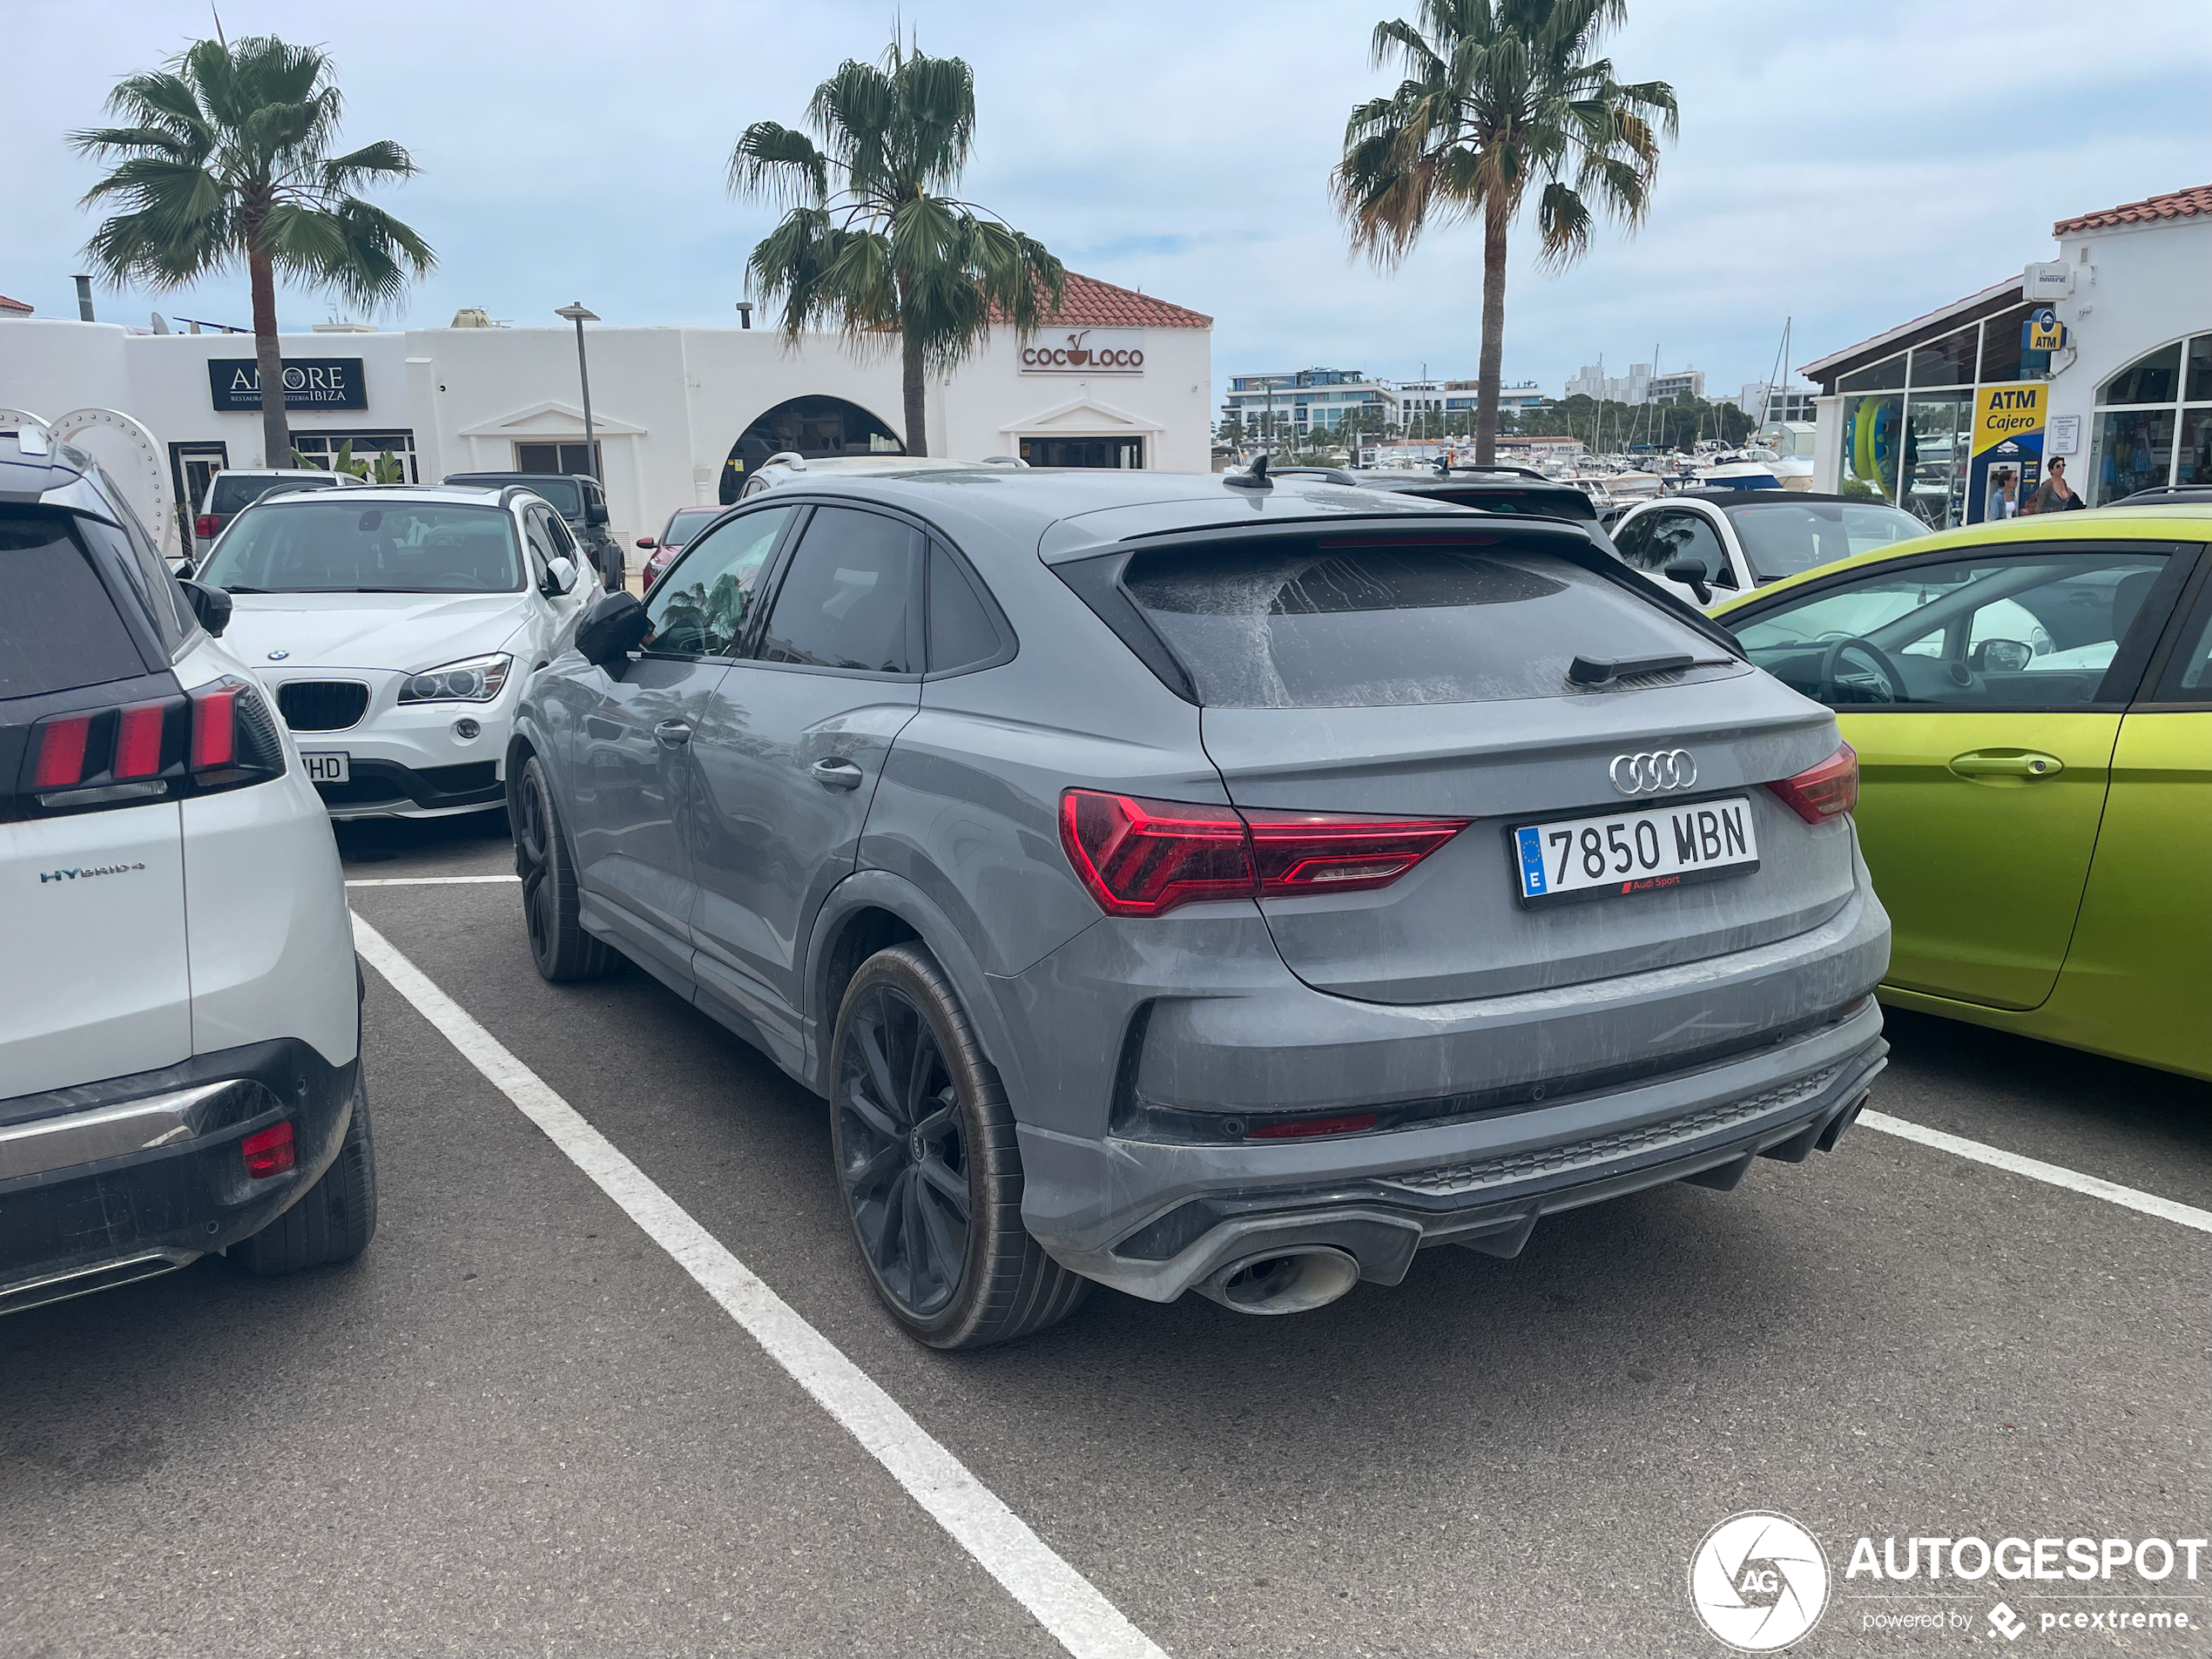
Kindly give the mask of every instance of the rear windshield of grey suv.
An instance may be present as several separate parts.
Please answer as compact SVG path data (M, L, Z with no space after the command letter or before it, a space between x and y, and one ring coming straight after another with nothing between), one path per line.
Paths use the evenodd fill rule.
M1561 559L1501 549L1426 545L1344 547L1273 543L1238 548L1163 550L1133 556L1122 577L1130 595L1190 674L1204 704L1231 708L1325 708L1485 702L1566 694L1568 669L1576 655L1614 659L1686 654L1703 663L1725 660L1721 648L1631 592Z
M272 502L242 515L212 554L199 579L233 592L484 592L519 590L521 566L511 517L503 509L437 502L362 502L341 498Z
M224 475L216 478L208 510L218 516L233 516L269 492L281 487L290 489L334 488L335 479L325 481L300 478Z

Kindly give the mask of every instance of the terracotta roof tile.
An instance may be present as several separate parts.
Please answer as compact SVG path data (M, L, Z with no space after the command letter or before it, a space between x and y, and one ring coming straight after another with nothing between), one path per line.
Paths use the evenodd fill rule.
M1062 302L1057 313L1046 320L1049 324L1089 327L1211 327L1212 317L1123 287L1071 272L1066 273Z
M30 314L35 308L30 305L0 294L0 311L8 311L19 312L24 314Z
M2212 213L2212 184L2160 195L2058 221L2054 226L2054 237L2073 233Z

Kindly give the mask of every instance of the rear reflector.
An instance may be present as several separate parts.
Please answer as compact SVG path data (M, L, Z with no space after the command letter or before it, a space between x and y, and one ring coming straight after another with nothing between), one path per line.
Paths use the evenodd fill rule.
M1180 905L1206 900L1281 897L1370 889L1390 884L1458 833L1468 820L1235 809L1227 806L1160 801L1076 788L1064 792L1060 819L1063 847L1078 878L1107 914L1154 916Z
M232 684L219 684L212 688L192 693L192 768L196 771L232 765L236 759L235 708L239 688Z
M1809 824L1817 824L1855 809L1858 796L1858 772L1855 751L1845 742L1827 759L1791 778L1770 783L1766 786Z
M253 1180L266 1179L288 1171L295 1168L296 1156L293 1125L286 1119L246 1136L240 1143L247 1176Z
M42 790L69 788L78 784L84 775L85 756L92 716L79 715L50 720L44 725L34 775L34 787Z
M1369 1112L1316 1118L1284 1120L1255 1126L1249 1130L1247 1138L1300 1138L1358 1133L1373 1129L1379 1120L1379 1114Z

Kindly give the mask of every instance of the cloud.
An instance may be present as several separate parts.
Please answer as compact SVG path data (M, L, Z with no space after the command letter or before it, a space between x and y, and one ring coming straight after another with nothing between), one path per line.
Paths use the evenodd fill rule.
M2122 29L1941 0L1865 0L1849 9L1711 0L1633 0L1630 24L1607 47L1623 78L1669 79L1683 99L1683 138L1666 157L1649 222L1635 237L1602 230L1587 260L1561 276L1536 271L1523 237L1509 273L1506 375L1555 386L1584 361L1697 363L1717 394L1767 373L1788 315L1801 362L1974 290L2047 254L2054 219L2211 178L2195 107L2212 58L2202 0L2134 0ZM1479 342L1480 243L1472 228L1437 231L1394 273L1350 260L1325 188L1349 108L1387 83L1367 62L1372 23L1413 6L1278 0L1262 11L1148 0L1086 9L900 0L925 50L968 57L979 80L979 139L964 192L1058 249L1077 268L1214 314L1216 374L1324 363L1391 374L1474 374ZM226 0L226 28L307 34L334 52L347 98L347 138L395 138L415 153L424 176L378 199L431 239L441 266L387 323L442 323L463 304L527 323L580 296L610 322L727 325L744 287L744 258L774 212L728 199L723 179L730 144L751 119L799 120L807 92L840 58L879 54L893 17L880 3L434 5L414 0L304 14L271 0ZM90 219L74 203L98 173L66 151L64 132L93 122L118 76L152 64L203 26L198 6L106 1L97 30L65 9L34 8L14 23L10 102L14 165L0 173L0 290L64 316ZM150 310L246 322L242 277L169 296L101 293L102 315L142 325ZM287 293L287 326L322 320L329 301Z

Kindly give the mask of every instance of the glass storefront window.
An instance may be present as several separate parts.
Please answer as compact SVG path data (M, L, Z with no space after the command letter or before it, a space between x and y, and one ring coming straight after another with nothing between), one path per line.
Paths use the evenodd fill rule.
M2177 341L2137 360L2106 382L2098 394L2098 404L2131 405L2177 401L2182 347Z
M1905 356L1902 353L1841 377L1837 383L1837 390L1845 393L1898 389L1905 386Z
M2212 334L2196 336L2188 342L2185 398L2190 401L2212 401Z
M2048 373L2049 352L2023 352L2023 329L2034 307L2024 305L1985 320L1979 380L1982 384L2001 383L2040 377Z
M1894 395L1846 398L1844 404L1842 495L1896 502L1904 454L1903 399Z
M1910 383L1913 388L1970 386L1974 383L1979 336L1979 327L1972 326L1931 342L1913 347L1910 356Z
M1907 405L1903 463L1905 492L1898 502L1933 529L1952 529L1964 522L1973 415L1973 395L1963 392L1947 395L1914 395Z
M2175 482L2181 484L2212 484L2212 408L2188 408L2183 412Z
M2094 505L2112 504L2142 489L2167 484L2170 476L2177 414L2171 407L2163 408L2101 410L2091 463Z

